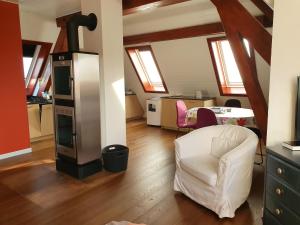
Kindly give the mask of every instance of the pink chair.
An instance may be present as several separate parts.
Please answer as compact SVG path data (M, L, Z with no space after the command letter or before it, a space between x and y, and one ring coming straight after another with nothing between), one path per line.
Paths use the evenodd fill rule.
M196 123L191 123L186 120L187 112L187 108L184 102L185 101L179 100L177 102L176 100L177 117L177 124L178 132L180 128L184 128L193 129L195 124ZM177 132L177 136L176 136L177 138L178 134Z
M199 108L197 111L197 121L195 125L194 123L194 128L196 129L209 126L216 125L218 124L217 121L215 114L212 110L205 108Z

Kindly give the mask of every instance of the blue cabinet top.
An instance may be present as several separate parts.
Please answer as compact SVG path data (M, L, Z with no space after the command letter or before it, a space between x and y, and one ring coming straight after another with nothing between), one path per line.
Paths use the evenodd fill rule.
M299 168L300 168L300 151L293 151L287 148L280 146L282 145L277 145L275 146L267 147L267 153L270 154L274 155L282 159Z

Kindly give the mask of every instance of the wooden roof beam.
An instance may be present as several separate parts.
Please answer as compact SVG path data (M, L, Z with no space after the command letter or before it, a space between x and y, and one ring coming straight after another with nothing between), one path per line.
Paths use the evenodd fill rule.
M271 57L272 37L270 33L266 30L262 24L245 9L239 1L233 0L211 0L216 7L218 11L222 22L225 27L225 22L227 23L226 25L233 28L239 32L243 37L247 39L266 62L270 65L271 61ZM230 24L227 22L230 21Z
M267 19L272 25L273 23L273 9L263 0L251 0L255 5L258 8L263 12Z
M191 1L189 0L123 0L123 15L126 15L134 13L139 12L150 9L153 9L165 6L171 5L188 1Z
M162 31L143 34L133 35L129 36L125 36L123 40L124 44L125 45L129 45L143 43L151 42L164 41L171 40L201 36L216 34L224 32L223 25L220 23L210 23L212 24L207 24L188 27Z
M264 141L266 142L268 109L257 75L256 68L254 68L254 63L248 55L245 47L243 43L243 38L248 39L250 43L267 62L270 63L271 53L271 45L272 37L258 21L243 7L239 1L233 0L211 0L215 5L219 13L225 32L230 44L242 78L247 95L255 116L257 125L261 132Z

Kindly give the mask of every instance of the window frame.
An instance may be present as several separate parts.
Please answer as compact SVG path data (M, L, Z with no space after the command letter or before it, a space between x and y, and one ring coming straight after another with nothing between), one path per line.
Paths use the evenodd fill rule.
M33 57L32 67L29 72L25 81L26 95L28 96L32 96L37 87L37 83L43 72L46 65L46 63L50 54L52 46L52 43L48 42L44 42L31 40L22 39L22 44L32 44L37 46L36 49L34 59Z
M36 45L36 47L34 55L32 59L31 64L25 79L25 87L27 88L31 79L33 71L34 68L37 62L38 57L41 47L41 45Z
M227 86L221 83L220 77L222 76L224 81L225 80L227 79L225 76L225 72L222 73L224 74L219 74L219 72L216 60L217 60L214 54L212 43L218 41L228 40L226 36L220 36L222 37L218 37L208 38L207 40L210 53L214 70L218 86L219 90L221 96L238 96L247 97L247 93L246 92L244 84L243 87L237 86L238 87L231 86ZM252 47L249 42L250 55L249 59L254 61L255 63L255 53ZM241 79L243 80L242 76L241 74ZM241 93L244 92L246 93Z
M145 93L158 93L167 94L169 93L168 89L161 72L159 67L158 64L157 60L155 56L152 48L151 45L144 45L142 46L134 46L126 47L125 50L126 51L130 61L141 84ZM141 50L139 51L146 50L150 51L151 54L157 69L159 75L162 82L163 88L164 86L165 91L150 91L146 89L143 82L133 61L130 55L129 51L132 50L137 50L136 49Z
M50 54L46 61L46 63L40 78L39 77L40 81L39 89L37 95L38 96L42 96L42 92L49 91L47 90L46 89L48 82L49 78L50 79L52 71L51 64L51 58Z

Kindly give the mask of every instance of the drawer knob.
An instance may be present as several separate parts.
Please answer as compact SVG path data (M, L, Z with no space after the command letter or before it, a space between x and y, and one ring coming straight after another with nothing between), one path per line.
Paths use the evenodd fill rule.
M279 216L282 215L283 211L280 209L276 208L275 210L275 214Z
M278 175L282 175L283 173L283 169L281 168L277 168L277 173Z
M279 188L275 188L277 189L275 191L277 195L282 195L283 194L283 190Z

